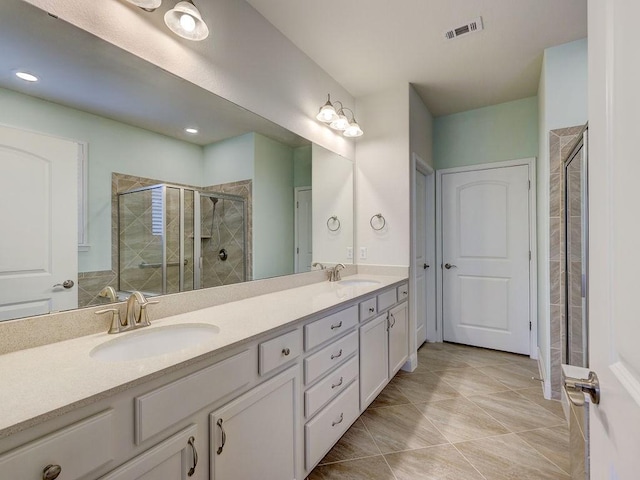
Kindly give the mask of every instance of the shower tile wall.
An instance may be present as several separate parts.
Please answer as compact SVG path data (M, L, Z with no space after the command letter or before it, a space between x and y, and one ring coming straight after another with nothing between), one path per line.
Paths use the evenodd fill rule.
M247 180L205 187L200 191L208 193L220 193L237 196L244 199L244 213L242 203L228 199L220 200L216 207L216 215L221 223L216 223L216 227L220 228L220 234L218 238L218 228L211 231L212 225L207 223L211 217L213 206L209 201L202 203L202 248L204 260L203 271L203 287L212 287L252 280L252 180ZM246 235L246 279L242 264L245 233ZM218 257L218 252L222 247L227 251L228 257L223 263ZM243 216L247 220L243 226Z
M565 325L564 248L564 173L563 162L569 153L583 128L583 126L573 127L553 130L549 132L550 186L549 212L550 228L550 270L551 348L550 362L552 399L561 399L561 364L566 362L564 356L564 346L567 333Z

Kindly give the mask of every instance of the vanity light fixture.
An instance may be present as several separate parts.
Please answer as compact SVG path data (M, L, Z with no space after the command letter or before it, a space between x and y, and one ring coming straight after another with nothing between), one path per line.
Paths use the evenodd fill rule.
M344 136L352 138L362 136L363 132L356 120L353 111L345 106L339 101L335 101L334 103L339 105L337 111L330 99L330 95L328 95L328 99L326 103L320 107L319 113L317 114L316 119L329 125L332 129L342 131ZM345 112L346 111L351 113L351 120L349 120Z
M185 128L185 132L189 134L195 135L196 134L200 131L199 130L195 128L191 128Z
M164 17L165 22L169 29L179 36L186 39L196 41L201 41L208 37L209 33L208 27L204 21L199 11L192 0L184 0L177 3L175 7L167 12Z
M17 71L16 73L15 71L16 78L17 77L24 81L34 83L32 82L36 82L40 81L38 77L30 73L22 71Z

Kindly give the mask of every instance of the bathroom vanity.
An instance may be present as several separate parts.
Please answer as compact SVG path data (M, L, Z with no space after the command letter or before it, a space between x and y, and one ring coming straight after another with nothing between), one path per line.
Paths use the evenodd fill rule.
M263 295L158 320L145 329L116 335L96 334L0 356L3 414L0 420L0 477L18 480L145 479L304 479L404 364L410 351L407 306L408 289L406 278L397 276L355 275L342 282L323 282ZM147 356L145 348L136 348L136 341L122 348L123 355L141 357L123 361L111 345L128 336L132 337L154 329L168 331L178 340L184 326L198 325L202 328L217 327L215 333L193 346L164 354ZM107 349L116 353L101 357L95 353Z

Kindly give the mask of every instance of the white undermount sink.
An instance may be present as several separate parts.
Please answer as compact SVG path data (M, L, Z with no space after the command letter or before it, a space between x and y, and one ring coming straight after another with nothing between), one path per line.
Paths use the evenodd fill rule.
M139 359L157 356L200 345L214 338L220 331L219 326L197 323L172 325L157 327L150 327L127 333L117 334L117 337L93 348L89 353L92 358L104 361L122 361Z
M365 279L347 279L339 281L339 284L347 286L373 286L379 284L380 282L375 280Z

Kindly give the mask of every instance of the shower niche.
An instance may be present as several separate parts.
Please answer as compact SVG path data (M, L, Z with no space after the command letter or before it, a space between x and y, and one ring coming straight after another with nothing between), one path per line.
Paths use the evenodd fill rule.
M249 280L247 269L247 205L244 197L230 194L201 190L190 187L160 183L131 189L117 193L118 289L122 291L141 291L148 295L167 294L237 283Z

